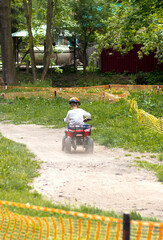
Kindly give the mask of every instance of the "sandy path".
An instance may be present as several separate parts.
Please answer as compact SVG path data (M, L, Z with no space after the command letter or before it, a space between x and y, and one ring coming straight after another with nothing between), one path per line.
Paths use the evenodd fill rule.
M95 145L95 149L94 154L88 154L84 153L82 148L71 154L67 154L61 151L61 141L64 133L64 129L50 129L34 125L16 125L0 123L0 131L3 136L20 143L24 143L43 163L40 171L41 175L33 181L33 188L50 199L54 202L70 203L75 205L84 204L95 206L107 210L113 210L119 213L127 211L137 211L143 216L154 216L162 220L163 220L163 185L159 183L152 173L150 173L143 169L139 170L132 164L135 157L145 160L151 159L150 154L132 153L119 149L108 149L102 146ZM131 156L127 156L128 152Z

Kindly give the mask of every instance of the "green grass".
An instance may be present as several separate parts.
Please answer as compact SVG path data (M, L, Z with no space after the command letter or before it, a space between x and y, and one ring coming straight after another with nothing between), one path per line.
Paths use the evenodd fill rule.
M148 163L150 162L147 161L135 160L133 161L137 164L136 165L149 171L150 171L154 172L160 182L163 182L163 165L159 164Z
M158 155L158 161L163 161L163 153L162 153Z
M19 144L5 138L0 135L0 199L2 200L20 202L25 203L29 202L30 204L34 204L47 205L47 202L41 198L41 195L35 192L30 192L31 188L29 184L33 181L34 177L38 176L37 172L41 165L34 159L35 155L30 152L27 149L23 144Z
M157 158L157 156L155 155L150 155L150 158Z
M158 93L155 91L147 91L141 90L143 91L130 91L130 94L129 99L131 99L135 98L138 104L138 108L141 109L142 109L152 115L153 115L158 118L159 118L161 115L163 119L163 93Z
M37 88L39 89L34 89L25 87L23 88L15 88L4 90L6 89L0 89L0 93L4 93L15 92L30 92L41 91L45 91L44 89L40 88L41 89ZM47 89L46 89L47 92L49 90Z
M92 133L93 139L100 144L109 147L119 147L133 151L157 153L163 153L163 135L144 126L139 125L137 121L136 114L129 112L130 106L125 100L121 100L115 103L110 104L104 101L90 101L86 99L81 100L82 104L81 107L90 112L92 116L92 120L91 124L95 127ZM69 110L68 101L59 97L52 99L46 99L39 97L32 97L28 99L23 98L12 100L7 100L1 99L0 110L0 120L9 120L16 124L26 123L39 124L58 128L66 126L62 120L66 115L68 110ZM150 93L149 97L152 107L152 111L151 113L157 117L157 115L163 115L163 108L161 108L162 100L163 95L160 94ZM141 98L143 103L144 95L140 90L140 94L132 92L130 98L135 97L138 102L141 102ZM152 105L153 101L158 103L158 104Z
M64 99L60 98L57 98L53 100L52 99L48 99L33 97L32 95L32 97L28 99L23 98L23 97L18 99L5 101L1 100L0 111L0 120L5 119L10 120L14 123L16 124L25 123L31 123L45 125L51 125L58 128L63 127L63 123L62 120L66 112L65 108L68 109L67 103ZM3 104L3 103L7 103L8 104Z
M123 100L112 104L108 104L103 102L97 103L99 102L93 102L90 107L91 112L93 117L93 124L97 128L94 130L92 135L97 142L108 147L118 147L126 149L133 151L145 152L163 152L163 135L143 126L139 125L137 121L136 115L129 112L129 105Z

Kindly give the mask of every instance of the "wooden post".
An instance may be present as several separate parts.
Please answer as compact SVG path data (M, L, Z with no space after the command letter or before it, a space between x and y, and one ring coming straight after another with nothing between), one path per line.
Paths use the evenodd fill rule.
M111 89L111 88L109 83L109 94Z
M123 240L130 240L130 215L126 213L124 213L123 216Z
M5 83L5 90L7 90L7 83Z
M56 91L55 90L54 93L55 99L57 95Z

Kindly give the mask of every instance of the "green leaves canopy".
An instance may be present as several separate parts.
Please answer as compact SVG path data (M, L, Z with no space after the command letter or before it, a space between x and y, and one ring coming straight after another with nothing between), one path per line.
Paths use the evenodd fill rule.
M72 11L72 15L77 24L78 28L77 29L80 43L85 44L86 41L91 44L91 42L94 42L95 38L95 31L100 29L104 27L104 23L101 22L101 19L107 19L109 15L110 9L110 1L98 0L80 0L76 1L72 1L71 3Z
M141 50L137 53L141 59L145 53L147 55L151 52L156 50L156 56L160 62L163 62L163 3L158 0L146 0L142 1L138 0L127 0L122 2L121 6L112 5L112 13L110 17L103 23L107 24L106 33L105 35L98 34L99 49L103 48L112 47L117 50L124 54L131 50L134 44L142 44Z

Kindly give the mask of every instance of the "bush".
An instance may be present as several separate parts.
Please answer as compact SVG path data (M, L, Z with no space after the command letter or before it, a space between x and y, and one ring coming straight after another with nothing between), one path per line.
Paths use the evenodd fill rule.
M140 72L136 74L136 84L141 85L155 85L159 84L162 85L163 83L163 71L158 71L154 72L150 72L148 73Z

